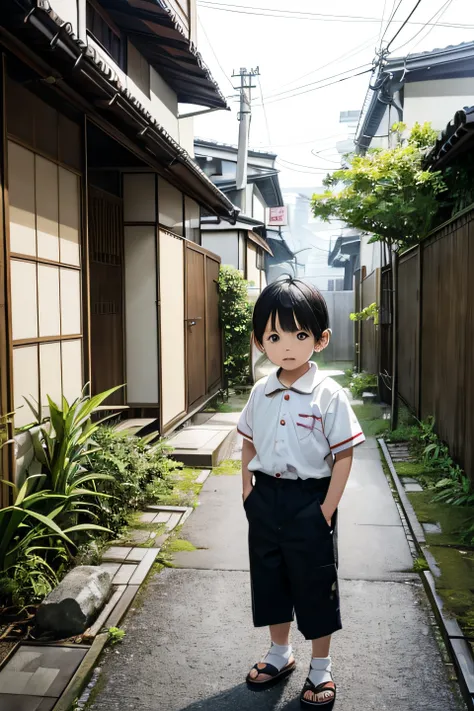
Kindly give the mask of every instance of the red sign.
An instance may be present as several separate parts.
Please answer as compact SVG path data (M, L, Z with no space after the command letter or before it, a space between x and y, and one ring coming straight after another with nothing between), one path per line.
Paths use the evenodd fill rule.
M272 207L268 208L267 215L267 226L287 226L287 206L280 206L278 207Z

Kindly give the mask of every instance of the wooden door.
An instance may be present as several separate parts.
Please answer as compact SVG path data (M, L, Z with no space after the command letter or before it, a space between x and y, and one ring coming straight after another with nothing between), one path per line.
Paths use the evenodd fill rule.
M89 236L90 258L91 326L91 377L92 395L125 383L124 362L123 287L124 248L123 235L123 209L122 200L110 194L89 186ZM105 403L111 405L124 404L124 393L123 389L113 394Z
M186 242L186 349L187 389L188 411L206 395L206 323L205 304L206 300L205 293L205 256L200 250L193 247L192 243Z
M207 296L206 305L206 330L207 352L207 392L219 389L222 379L222 355L223 351L222 338L222 333L220 325L219 304L219 289L218 284L220 263L210 256L206 256L206 292Z

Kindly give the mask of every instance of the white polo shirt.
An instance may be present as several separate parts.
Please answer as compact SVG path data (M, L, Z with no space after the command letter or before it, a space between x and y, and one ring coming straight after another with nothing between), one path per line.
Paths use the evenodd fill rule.
M278 380L278 372L274 372L257 382L252 391L248 402L239 419L238 432L254 444L257 453L248 466L250 471L259 471L278 478L296 479L323 478L331 475L335 454L360 444L366 440L346 394L341 386L317 368L316 363L310 362L310 370L288 388Z

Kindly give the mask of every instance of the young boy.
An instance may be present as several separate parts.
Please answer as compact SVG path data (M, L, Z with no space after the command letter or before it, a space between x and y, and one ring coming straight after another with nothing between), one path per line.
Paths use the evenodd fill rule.
M313 354L327 347L330 337L327 307L322 295L313 287L299 280L283 278L267 286L256 303L253 318L253 333L256 344L279 369L256 383L237 426L244 439L242 453L243 501L249 524L249 549L254 626L270 626L271 647L265 657L250 670L246 680L250 688L259 690L275 684L293 671L296 664L289 641L290 626L295 612L299 630L312 644L312 657L308 676L300 696L302 706L330 710L335 702L336 686L332 679L329 651L332 633L341 628L337 574L336 518L338 506L351 470L353 447L364 442L364 436L343 389L311 361Z

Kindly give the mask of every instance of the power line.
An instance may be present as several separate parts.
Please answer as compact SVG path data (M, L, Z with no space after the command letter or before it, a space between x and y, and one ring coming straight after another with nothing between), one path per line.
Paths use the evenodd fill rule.
M278 156L277 160L283 163L287 163L290 165L299 167L312 170L326 174L327 172L339 170L340 168L335 169L331 168L328 169L323 167L314 166L310 166L292 162L282 158Z
M422 0L417 0L414 7L413 8L406 19L387 45L387 51L388 51L391 45L401 32L407 24L419 6L421 4Z
M384 4L383 8L382 17L380 25L380 27L378 35L378 44L380 43L383 27L385 15L387 0L384 0Z
M326 161L340 166L340 161L336 161L325 157L320 155L320 151L316 152L312 148L311 153L313 155Z
M276 97L291 93L298 90L310 87L323 82L337 78L350 72L356 71L360 69L367 68L368 63L366 62L363 64L327 77L302 85L293 88L288 90L267 95L267 99L272 99Z
M225 70L224 70L216 53L211 42L202 22L198 15L198 22L208 43L210 49L218 65L226 79L231 86L232 90L234 90L234 86Z
M298 14L296 11L280 11L274 12L269 8L252 8L251 6L241 5L232 6L228 5L224 7L218 5L210 2L210 0L202 0L197 4L202 8L239 14L243 14L266 17L274 17L284 19L291 19L302 20L353 23L355 22L361 24L365 23L376 24L380 24L381 18L370 18L362 16L320 15L308 12L306 13L302 12ZM450 23L445 23L438 25L441 27L460 29L474 29L474 24ZM416 21L405 23L413 25L423 25L424 23Z
M394 0L394 3L392 7L392 11L388 21L387 25L383 34L380 41L380 44L382 44L385 37L390 26L393 21L396 14L403 0L399 0L399 1L395 8L395 4L396 0Z
M257 79L257 80L260 92L261 99L264 116L264 118L266 126L267 136L269 142L270 148L271 146L271 138L268 119L263 92L260 79L260 77L258 74Z
M453 0L447 0L436 12L422 28L409 40L395 49L394 52L398 52L402 48L411 43L417 37L430 25L431 25L428 30L424 37L419 40L416 44L412 46L410 50L406 56L410 56L413 52L415 48L419 45L422 40L426 39L431 32L436 26L441 26L437 23L445 13L451 4L452 4ZM435 18L437 18L435 22L431 24Z
M363 71L350 75L350 76L341 78L323 85L314 87L291 95L273 99L274 100L267 101L267 105L273 103L275 103L294 98L298 96L313 92L319 89L322 89L365 74L370 73L374 70L370 68Z
M284 88L293 84L300 80L305 78L327 67L335 64L342 60L348 59L353 57L365 50L376 39L377 35L373 35L370 39L361 44L356 46L349 53L345 52L334 59L325 64L318 67L303 75L298 77L287 83L280 86L280 88Z

